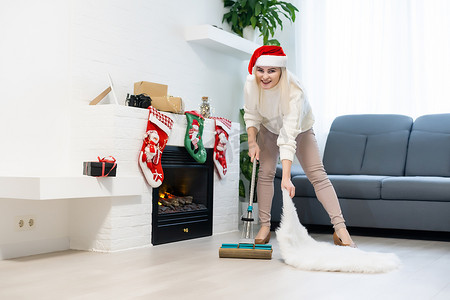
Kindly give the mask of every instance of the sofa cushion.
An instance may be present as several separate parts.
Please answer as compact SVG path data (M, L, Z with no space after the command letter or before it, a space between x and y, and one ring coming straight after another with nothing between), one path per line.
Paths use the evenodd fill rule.
M362 165L360 170L362 174L373 175L389 175L393 176L398 175L403 175L405 165L408 139L409 137L409 131L404 130L398 131L374 135L369 135L367 139L367 144Z
M407 200L430 201L441 201L450 202L450 178L440 177L430 177L412 176L410 177L390 177L383 179L382 184L381 195L382 199L391 200Z
M383 179L387 178L387 176L356 175L328 175L329 178L334 187L339 198L358 199L381 199L381 183ZM296 197L316 197L313 187L305 175L297 175L292 178L292 182L296 188Z
M413 126L409 142L405 173L408 176L450 176L450 114L435 114L433 115L425 115L416 119Z
M326 144L327 155L324 156L324 166L329 174L359 174L363 160L367 139L367 135L352 134L341 132L334 132L329 134Z
M348 115L337 117L333 122L327 140L325 148L323 161L328 174L369 175L403 175L405 166L407 146L412 122L412 118L403 115L381 114L369 114L365 115Z
M292 177L291 180L295 187L295 196L304 197L315 197L315 193L314 189L312 185L306 176L307 175L298 175Z

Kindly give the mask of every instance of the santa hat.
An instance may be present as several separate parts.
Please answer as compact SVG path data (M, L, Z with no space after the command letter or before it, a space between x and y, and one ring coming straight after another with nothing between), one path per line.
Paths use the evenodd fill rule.
M271 46L265 45L256 49L253 54L250 60L248 68L249 73L252 74L253 66L261 66L282 67L286 67L287 57L283 50L281 46Z

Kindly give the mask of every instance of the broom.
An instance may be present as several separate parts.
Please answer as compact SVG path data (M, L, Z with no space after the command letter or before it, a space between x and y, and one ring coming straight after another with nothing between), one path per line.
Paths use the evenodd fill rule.
M254 189L257 163L256 158L253 161L252 174L249 201L246 217L243 215L241 219L244 223L242 234L242 237L238 244L223 244L219 249L219 258L232 258L271 259L272 255L272 246L268 244L255 244L253 236L253 207Z

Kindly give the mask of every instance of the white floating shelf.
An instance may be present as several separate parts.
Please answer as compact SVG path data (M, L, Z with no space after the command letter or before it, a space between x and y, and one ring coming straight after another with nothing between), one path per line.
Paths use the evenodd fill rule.
M144 180L140 177L105 177L75 176L73 177L0 177L0 198L15 199L40 200L66 199L75 198L86 198L107 197L142 195Z
M242 59L250 59L255 49L257 49L260 45L223 30L210 25L198 25L194 26L188 27L185 30L185 40L198 43L210 48L236 57Z

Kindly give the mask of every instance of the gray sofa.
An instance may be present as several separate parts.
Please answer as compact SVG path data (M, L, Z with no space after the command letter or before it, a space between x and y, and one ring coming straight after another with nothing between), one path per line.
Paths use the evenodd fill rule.
M323 160L325 168L336 191L348 226L370 228L420 230L443 232L450 232L450 114L438 114L421 116L414 121L409 116L384 114L368 114L366 115L348 115L337 117L332 124L325 146ZM292 182L296 187L295 202L301 222L306 225L330 225L329 217L315 196L314 189L299 166L292 169ZM280 222L282 205L280 185L281 181L281 166L278 166L274 182L275 192L272 208L272 223Z

